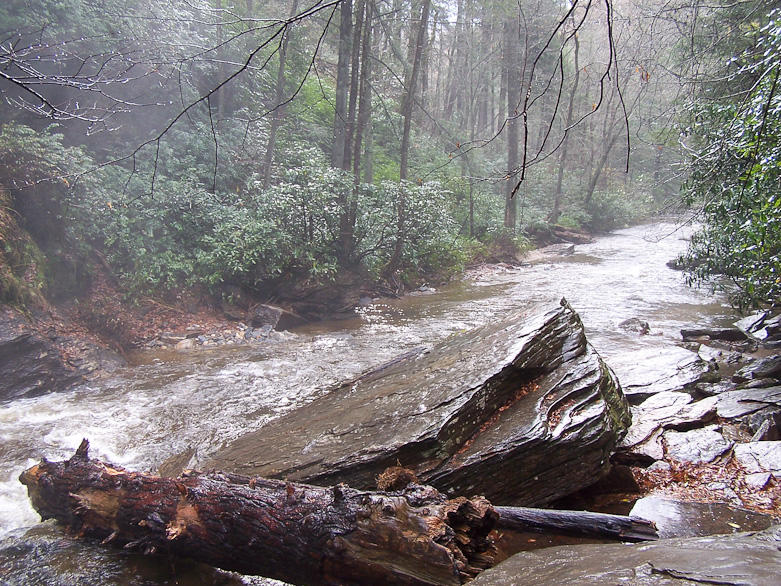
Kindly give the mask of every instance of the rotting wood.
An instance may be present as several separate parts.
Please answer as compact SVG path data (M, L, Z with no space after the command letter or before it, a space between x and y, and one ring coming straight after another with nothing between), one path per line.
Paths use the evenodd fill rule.
M655 525L652 521L634 517L582 511L572 511L496 506L495 509L499 515L497 529L507 529L519 532L552 533L635 542L657 540L658 536Z
M391 584L415 586L460 585L493 563L495 549L489 535L499 516L484 498L446 498L431 487L412 485L402 492L387 493L359 491L342 484L329 488L238 475L190 473L174 479L130 471L89 458L86 439L71 459L61 462L42 462L21 474L20 481L27 486L32 503L43 519L54 518L78 535L100 539L105 543L148 554L159 553L192 558L213 566L246 574L262 575L301 585Z
M589 537L632 542L653 541L659 538L655 523L651 521L636 517L592 512L588 511L560 510L505 506L493 506L499 517L495 529L515 532L557 534L581 537ZM384 471L377 479L378 490L403 490L408 484L419 481L413 471L399 466L394 466Z

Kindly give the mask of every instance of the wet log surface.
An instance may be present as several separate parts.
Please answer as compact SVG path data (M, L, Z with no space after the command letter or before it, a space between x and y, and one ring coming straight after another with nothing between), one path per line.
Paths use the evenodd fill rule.
M492 564L495 550L488 536L499 516L485 499L448 499L430 487L414 485L399 493L360 492L344 485L328 488L228 474L192 474L175 479L133 472L88 458L86 440L70 460L59 462L42 462L23 473L20 479L27 487L32 503L43 519L55 518L73 532L131 550L186 557L224 569L279 579L294 584L311 585L388 584L417 586L461 584Z
M635 517L580 511L572 511L496 506L496 510L499 515L497 529L513 530L519 532L528 532L549 533L600 538L631 542L652 541L659 538L654 522Z
M540 506L597 482L609 469L609 457L630 422L628 406L612 373L588 343L578 314L563 300L530 308L508 320L453 337L427 351L412 353L384 367L336 387L321 398L237 440L219 452L203 467L322 485L344 482L359 488L374 487L377 476L387 468L399 464L414 471L420 481L452 495L482 494L495 503Z

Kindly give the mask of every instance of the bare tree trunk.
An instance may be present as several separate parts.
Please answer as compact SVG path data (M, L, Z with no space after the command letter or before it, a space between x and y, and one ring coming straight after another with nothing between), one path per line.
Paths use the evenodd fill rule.
M362 57L361 55L365 0L357 0L355 11L355 24L354 22L350 75L350 84L348 104L348 112L346 128L345 147L344 159L341 168L347 171L352 168L353 143L355 131L360 78L359 77Z
M600 158L593 169L589 183L586 190L586 194L584 200L584 205L588 206L592 199L596 189L597 184L606 164L612 149L620 137L619 133L614 133L603 150Z
M285 108L282 103L284 96L284 88L286 81L286 60L288 45L290 34L289 28L284 31L284 36L279 48L279 66L275 92L274 114L272 119L267 146L264 159L263 190L267 189L270 183L272 166L277 132L280 125L285 116ZM297 13L298 0L293 0L289 18L293 18Z
M363 30L361 45L360 75L357 91L358 95L357 117L354 140L352 160L353 182L353 197L350 202L348 213L340 218L340 227L341 249L342 258L348 263L352 260L355 246L354 237L357 218L357 198L361 180L361 170L363 139L364 134L370 122L371 110L371 90L369 78L371 74L371 56L372 20L374 9L374 0L361 0L361 7L365 13L362 18ZM370 155L367 154L367 165L370 165ZM358 65L354 60L354 67Z
M416 34L411 72L407 84L402 110L403 122L403 128L400 159L400 179L404 182L408 177L408 161L412 114L415 101L416 88L421 66L423 50L427 36L428 20L432 0L423 0L421 15Z
M580 73L579 64L579 39L577 35L573 35L574 41L574 61L573 65L575 74L573 84L570 93L567 114L565 121L564 137L560 154L559 166L554 195L554 203L553 208L547 220L551 223L557 222L561 214L561 205L563 197L563 193L562 189L564 170L567 163L568 148L569 144L568 137L568 133L574 121L574 103L579 84Z
M331 167L343 169L343 164L346 146L346 128L348 116L348 95L350 79L350 61L352 50L352 0L341 0L340 9L340 28L335 103L334 128L331 155Z
M361 46L362 59L360 65L359 98L357 120L354 143L353 164L353 170L354 182L356 186L360 184L361 176L361 158L364 134L371 115L371 88L370 84L371 70L371 58L372 28L374 5L373 0L365 0L365 4L364 28Z
M223 23L222 0L217 0L216 6L218 15L217 34L217 50L218 72L218 83L222 83L226 79L223 40L224 35L223 30ZM217 102L217 120L220 121L224 119L225 111L225 102L227 98L227 87L223 86L216 94Z
M411 70L406 85L406 90L402 104L403 127L400 157L400 182L404 182L408 179L409 153L412 115L415 99L415 92L420 70L423 48L427 34L428 19L430 11L431 0L423 0L420 19L414 37L414 47ZM400 189L397 210L396 239L392 256L382 271L383 278L388 279L395 273L400 264L404 245L404 225L406 221L406 198L403 184Z
M270 577L300 585L332 585L359 584L417 586L458 586L492 564L496 550L488 536L499 516L484 498L449 500L432 488L413 485L403 492L385 493L356 491L344 485L328 488L234 475L215 474L182 476L176 479L131 472L88 458L86 439L71 459L64 462L42 462L23 473L20 479L27 487L33 504L43 519L54 518L68 526L72 532L131 550L192 558L227 570Z
M508 150L506 192L505 199L504 226L512 231L516 230L517 216L517 210L516 201L512 194L516 182L512 180L519 165L519 136L518 107L520 102L521 82L521 75L518 32L517 22L515 18L510 18L504 23L505 43L505 67L507 78L507 144Z

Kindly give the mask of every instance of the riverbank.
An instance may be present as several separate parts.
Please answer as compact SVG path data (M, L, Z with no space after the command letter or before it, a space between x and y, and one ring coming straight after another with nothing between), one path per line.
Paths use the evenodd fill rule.
M680 329L714 325L710 314L723 321L728 312L721 301L681 286L680 275L665 267L677 246L657 246L655 237L630 229L592 244L551 248L548 256L511 263L479 265L466 272L467 280L442 288L425 288L397 300L376 298L352 321L306 325L295 334L282 334L225 317L222 307L200 306L195 298L143 301L133 308L145 366L140 369L123 369L119 381L111 374L93 388L105 388L112 397L108 413L120 413L107 422L95 415L72 435L108 438L108 454L131 452L118 461L150 470L172 455L193 448L207 453L216 437L236 436L242 428L253 428L278 412L291 410L313 392L384 361L406 350L483 323L494 321L535 296L565 295L577 308L586 325L588 337L622 380L631 383L628 371L620 372L620 357L630 349L682 345ZM730 451L713 463L653 469L646 480L642 477L653 463L648 461L635 465L639 495L667 489L676 498L730 501L733 490L744 506L777 515L777 486L774 479L761 490L750 490L742 475L718 477ZM152 432L143 431L137 441L117 440L103 429L121 422L122 429L138 418L133 405L157 404L161 395L172 406L158 416L154 410L143 413ZM113 309L112 295L122 296L108 284L101 294L103 316L122 315L125 325L133 325L127 316ZM648 322L648 333L621 326L629 317ZM71 436L71 431L53 435L46 426L25 433L48 437ZM71 401L74 410L81 409L81 394L93 401L94 392L84 391ZM678 427L706 427L719 421L705 419L700 423L674 424ZM706 397L691 387L685 391L697 403ZM171 416L183 430L171 432ZM87 315L84 309L74 306L67 310ZM42 333L49 318L38 318ZM137 455L138 443L144 443L141 457ZM727 373L725 357L719 372ZM665 227L657 232L667 235L671 228ZM131 428L127 437L140 433ZM668 427L662 431L685 431ZM157 360L160 366L147 366Z
M84 348L102 347L121 356L130 350L209 347L261 342L278 339L276 332L308 322L354 317L353 306L370 304L373 300L411 295L428 295L451 280L471 279L483 272L489 273L520 265L546 247L561 245L566 247L591 241L594 235L583 231L552 226L529 235L532 249L523 252L508 243L484 250L459 274L453 274L420 284L376 282L354 275L345 275L332 282L297 284L290 295L291 299L272 301L237 287L226 286L218 293L208 292L202 288L182 288L167 292L164 296L136 295L129 299L124 284L115 277L102 257L94 264L88 285L78 298L66 298L56 301L40 298L21 309L2 304L6 322L15 329L51 338L56 337L65 362L94 362L90 357L92 351ZM277 311L286 313L290 318L279 323ZM272 308L270 316L262 314L267 306ZM104 361L107 368L113 367L115 361ZM89 367L89 376L98 368Z

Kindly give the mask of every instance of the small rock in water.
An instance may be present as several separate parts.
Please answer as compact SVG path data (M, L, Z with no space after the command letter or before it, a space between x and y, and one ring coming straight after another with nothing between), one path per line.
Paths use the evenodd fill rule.
M627 332L632 333L636 333L640 335L646 335L651 332L648 322L635 317L623 321L617 325L618 327Z
M755 379L767 378L771 377L776 379L781 378L781 354L774 356L768 356L757 360L742 368L733 375L732 380L739 383Z
M193 348L195 345L195 339L191 338L187 338L180 341L175 344L175 348L180 350Z

